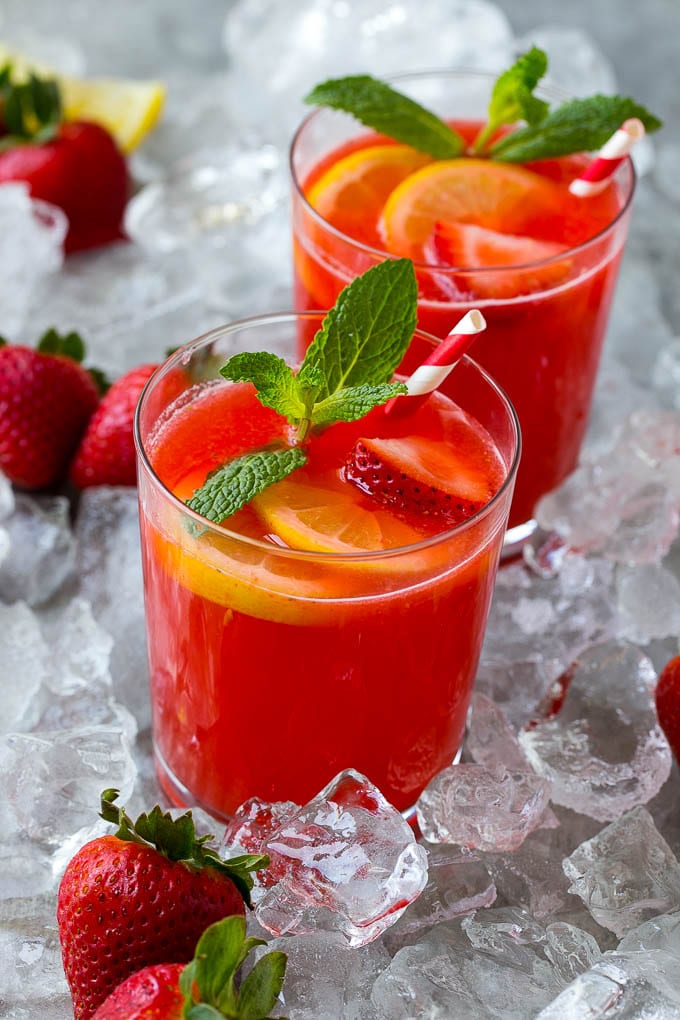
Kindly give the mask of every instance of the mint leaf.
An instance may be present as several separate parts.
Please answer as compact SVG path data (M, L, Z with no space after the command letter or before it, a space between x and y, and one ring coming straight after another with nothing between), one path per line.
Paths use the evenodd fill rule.
M293 471L306 463L306 455L298 446L279 450L274 450L245 454L213 473L187 503L190 508L214 523L219 523L234 514L268 486L283 479Z
M386 403L391 398L408 393L405 383L386 383L375 386L366 385L356 386L340 390L314 406L311 420L313 425L327 425L340 421L350 422L362 418L375 407Z
M407 349L416 326L417 283L412 262L406 258L381 262L356 279L342 291L333 309L328 312L306 355L298 374L300 384L305 385L312 380L317 380L316 400L320 403L341 389L364 385L374 386L390 382Z
M305 103L339 109L353 116L365 125L398 141L431 155L437 159L448 159L458 157L465 148L463 139L441 119L412 100L393 89L387 84L368 75L357 75L327 81L316 86L305 98Z
M570 100L551 112L538 124L519 129L503 137L490 148L492 158L510 162L528 162L541 159L553 158L581 151L593 151L599 149L626 119L637 117L643 122L647 131L652 132L661 127L661 122L644 107L627 97L597 95L587 98Z
M473 151L478 154L484 151L486 144L500 126L514 123L522 119L531 125L540 123L547 115L549 110L548 104L533 95L533 91L547 70L548 60L545 52L533 46L529 51L519 57L517 61L496 80L490 100L487 123L480 132L473 145Z
M269 352L249 353L245 352L232 356L220 370L220 374L225 378L236 382L243 381L251 382L256 386L258 399L263 405L271 408L292 422L304 417L308 409L309 399L289 366L283 359Z

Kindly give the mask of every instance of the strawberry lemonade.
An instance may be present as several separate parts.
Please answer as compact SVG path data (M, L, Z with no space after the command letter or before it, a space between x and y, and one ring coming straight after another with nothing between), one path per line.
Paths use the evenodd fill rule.
M221 524L211 523L186 505L197 490L208 489L218 465L243 462L255 451L270 452L284 445L291 430L286 418L258 400L252 382L216 380L217 368L233 350L294 350L299 328L318 330L321 316L288 314L244 321L206 335L173 356L149 384L138 411L139 481L155 749L160 781L175 803L195 803L224 818L249 796L304 803L341 769L352 766L366 774L400 810L409 808L432 776L452 761L460 745L510 503L520 438L511 406L489 377L467 358L416 413L392 416L377 406L362 418L313 430L306 446L306 463L259 493ZM422 355L432 348L433 339L418 334L413 341Z
M477 306L490 326L474 347L474 357L505 388L518 413L523 435L523 455L510 516L510 540L527 537L535 504L574 468L586 427L598 363L627 226L634 181L629 159L599 196L585 199L572 196L567 186L588 164L585 154L515 161L522 149L502 150L503 140L515 134L500 113L488 131L483 120L493 82L486 74L405 75L394 87L443 117L469 117L440 123L434 135L453 128L461 149L453 159L398 142L401 109L391 110L381 96L366 117L365 96L345 96L333 81L313 91L308 101L336 108L315 110L300 127L291 149L296 307L302 309L327 308L350 279L385 257L407 256L417 264L419 327L443 338L467 308ZM520 63L545 57L534 49L500 80L499 106ZM549 150L543 137L531 137L522 146L527 155ZM485 134L498 148L498 160L479 145ZM506 120L520 120L523 109L518 101ZM525 97L540 75L521 81ZM566 104L576 118L588 102ZM616 109L636 109L630 99L612 108L615 127ZM357 118L382 132L362 131ZM364 76L339 82L359 86ZM524 103L542 104L533 94ZM563 141L547 138L555 150ZM420 143L418 123L411 134Z

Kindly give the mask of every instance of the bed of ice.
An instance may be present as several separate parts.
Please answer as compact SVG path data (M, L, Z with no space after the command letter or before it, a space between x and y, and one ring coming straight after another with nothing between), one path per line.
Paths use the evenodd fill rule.
M276 933L290 960L282 1012L293 1020L433 1017L474 1019L680 1018L680 782L653 708L656 673L678 650L680 617L680 307L675 239L680 232L680 149L669 135L640 151L641 179L587 443L578 471L539 507L540 530L520 561L500 572L462 761L431 784L417 807L421 828L431 841L417 844L361 776L359 802L376 808L282 805L278 829L259 833L286 879L278 891L260 890L256 919ZM574 93L610 90L617 84L611 63L583 31L547 25L518 40L503 10L484 0L298 0L242 0L194 18L179 4L100 3L93 18L89 0L2 0L0 36L69 71L159 75L170 84L166 117L131 163L140 191L130 207L129 230L137 241L61 261L62 222L36 215L21 187L0 189L1 333L31 343L46 326L82 329L95 363L115 374L232 317L291 305L285 141L303 111L298 98L318 79L355 70L391 71L460 64L501 68L530 39L548 47L557 82ZM73 1015L61 967L54 914L58 880L73 850L107 826L94 820L101 788L115 786L134 811L160 799L151 764L137 514L134 491L90 489L74 510L65 497L19 495L0 479L0 824L0 1016L64 1020ZM296 834L313 814L343 851L329 856L323 904L305 902ZM572 680L558 716L527 727L567 675ZM373 920L402 895L415 902L377 939ZM370 863L371 880L350 889L358 864ZM198 812L199 826L223 839L224 831Z

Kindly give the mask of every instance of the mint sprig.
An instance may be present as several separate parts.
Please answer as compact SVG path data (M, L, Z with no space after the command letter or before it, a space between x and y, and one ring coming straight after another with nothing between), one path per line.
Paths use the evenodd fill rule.
M630 97L596 95L588 98L569 100L547 115L540 123L517 129L496 142L491 148L491 158L511 162L525 162L558 157L581 151L593 151L599 149L624 121L630 118L640 118L648 132L654 132L662 126L661 121Z
M501 126L524 120L530 125L538 124L548 115L550 105L534 95L534 90L547 71L548 61L546 53L534 46L528 52L520 56L516 62L498 78L493 88L489 106L487 122L473 143L472 149L475 154L482 153L488 141Z
M188 502L189 507L216 524L230 517L265 489L307 463L303 446L312 430L342 421L349 422L362 418L373 409L408 391L403 383L391 381L407 349L416 327L417 305L417 285L412 262L404 258L378 264L348 285L325 317L297 373L275 354L264 352L235 354L219 371L227 380L252 382L260 402L286 418L295 429L292 446L247 453L214 472Z
M369 75L356 75L338 79L332 79L318 85L305 97L305 102L312 105L326 106L347 112L367 126L400 142L432 156L436 159L450 159L461 155L464 149L464 142L460 135L438 117L413 100L393 89L385 83Z
M546 73L548 62L546 53L537 47L532 47L498 78L492 91L487 120L471 147L472 154L489 156L493 161L526 162L598 149L627 118L638 117L650 133L661 127L661 121L644 107L628 97L596 95L590 98L568 101L552 111L545 101L534 95L534 90ZM451 159L465 154L463 140L445 122L383 82L368 76L352 76L319 84L305 98L305 102L344 110L369 127L439 159ZM513 126L523 121L527 124L506 134L489 148L488 144L501 126Z
M247 937L245 919L239 915L232 915L210 926L202 935L197 945L194 958L182 971L180 977L180 990L184 997L183 1016L188 1020L212 1020L217 1017L232 1020L273 1020L270 1015L283 986L287 962L287 955L276 950L266 954L257 961L248 975L239 982L239 970L253 948L266 944L262 939Z
M417 284L412 262L406 258L378 264L356 279L341 292L334 307L328 313L307 352L297 377L303 385L322 379L317 387L316 401L322 401L341 390L352 386L381 384L389 381L400 363L415 330L417 311Z

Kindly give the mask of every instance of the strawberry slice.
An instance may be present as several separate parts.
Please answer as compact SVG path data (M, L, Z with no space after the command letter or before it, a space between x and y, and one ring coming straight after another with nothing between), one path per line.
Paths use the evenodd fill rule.
M566 246L557 242L538 240L532 237L502 233L477 225L455 222L437 222L429 240L423 248L429 262L461 269L485 267L479 271L456 274L451 282L458 293L468 293L479 298L509 298L550 288L559 284L570 273L571 263L570 259L555 260L567 250ZM499 272L500 267L508 267L508 272Z
M377 501L407 513L434 514L446 517L451 525L466 520L482 508L494 493L486 477L457 456L455 452L444 444L418 436L396 439L361 439L356 442L345 464L344 473L346 479Z

